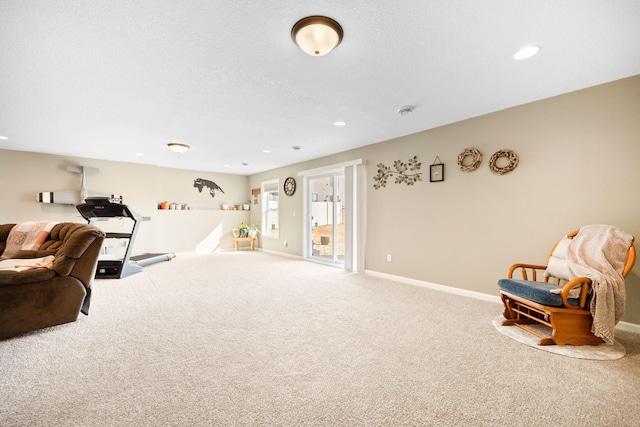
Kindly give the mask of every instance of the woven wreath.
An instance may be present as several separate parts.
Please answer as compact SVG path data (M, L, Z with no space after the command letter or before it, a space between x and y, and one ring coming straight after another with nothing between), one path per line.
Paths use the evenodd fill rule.
M470 172L476 170L479 166L482 160L482 155L478 149L474 148L466 148L463 152L458 155L457 162L458 167L461 171L466 172ZM464 162L467 157L472 157L472 163L465 165Z
M491 157L489 163L489 167L492 171L501 175L513 171L517 166L519 162L519 158L514 152L510 150L503 149L494 153ZM501 158L506 158L508 162L504 167L498 167L496 163Z

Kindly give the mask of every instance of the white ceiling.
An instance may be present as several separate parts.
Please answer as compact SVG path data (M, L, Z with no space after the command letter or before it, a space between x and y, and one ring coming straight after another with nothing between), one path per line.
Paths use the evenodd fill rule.
M170 167L247 175L363 146L640 73L640 2L636 0L405 0L401 1L343 0L296 1L292 0L187 0L0 0L0 136L0 148L149 164ZM303 16L323 14L338 20L344 30L343 43L324 57L308 57L291 42L290 27ZM534 58L518 62L511 58L522 45L537 44L543 48ZM192 150L179 156L165 146L173 140L188 144ZM396 110L404 105L415 105L414 113L401 117ZM348 123L343 128L332 125L339 119Z

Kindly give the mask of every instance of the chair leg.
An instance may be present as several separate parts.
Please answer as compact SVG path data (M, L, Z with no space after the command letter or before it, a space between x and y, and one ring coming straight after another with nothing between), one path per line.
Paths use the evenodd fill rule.
M501 296L503 302L504 308L503 316L505 319L502 323L503 326L509 326L519 324L534 324L539 322L529 318L525 316L521 315L517 312L519 305L510 298L503 294Z
M518 318L517 312L516 314L512 309L511 302L511 300L503 294L501 294L501 298L504 306L503 318L504 317L505 319L514 320ZM505 325L504 323L503 321L503 325Z
M544 324L548 326L548 323L543 321L532 313L529 313L531 317L526 316L519 313L523 308L522 306L502 293L501 297L504 305L503 317L506 319L502 321L502 326L516 326L531 334L540 338L538 345L554 345L556 344L552 338L548 338L531 329L523 325L536 324Z
M555 343L559 345L571 344L575 346L590 345L600 345L603 341L601 338L597 337L591 332L592 318L590 315L571 314L565 313L553 312L550 319L553 329L552 338Z
M591 333L592 319L590 311L565 313L560 308L558 312L552 308L542 311L536 308L524 305L502 293L501 298L504 305L503 315L505 319L502 323L503 326L516 326L539 337L539 345L564 345L568 344L576 346L589 345L599 345L604 341L600 338ZM551 339L539 334L524 325L537 323L550 327L552 331Z

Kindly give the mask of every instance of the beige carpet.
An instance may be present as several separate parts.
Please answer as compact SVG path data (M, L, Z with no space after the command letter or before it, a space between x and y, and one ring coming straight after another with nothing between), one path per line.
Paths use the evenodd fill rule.
M623 345L618 342L610 345L604 343L596 346L580 346L564 345L560 346L554 345L548 345L542 346L538 345L539 338L515 326L502 326L502 322L505 318L501 315L494 318L493 323L497 330L515 340L536 349L564 356L576 358L596 360L615 360L625 356L626 350ZM551 337L552 329L543 325L535 324L526 326L547 337Z
M257 252L206 254L179 254L174 260L146 267L142 273L120 280L96 280L90 315L75 322L0 342L0 426L489 426L516 425L539 426L636 426L640 417L640 336L624 332L615 336L627 349L627 355L617 360L599 361L562 357L525 346L497 332L491 322L501 311L500 305L348 272L318 264Z

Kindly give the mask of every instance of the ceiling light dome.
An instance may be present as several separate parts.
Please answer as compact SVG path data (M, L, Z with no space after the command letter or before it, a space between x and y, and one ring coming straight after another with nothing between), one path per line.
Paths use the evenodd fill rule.
M167 144L170 149L177 153L183 153L189 150L190 146L185 144L174 142L175 143L171 143Z
M293 27L291 32L291 36L294 42L307 54L313 56L324 56L341 43L343 36L343 29L336 21L330 18L322 16L309 16L298 21Z

